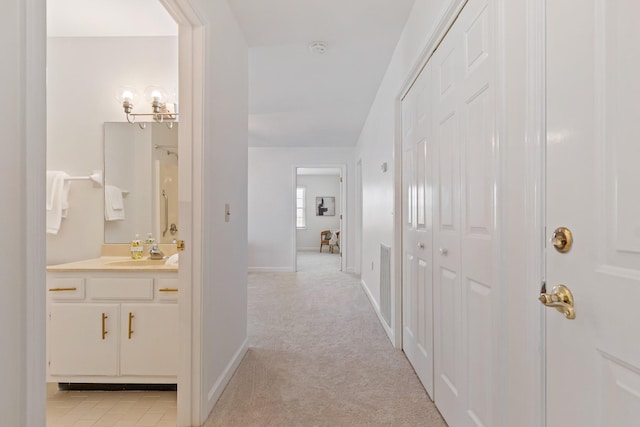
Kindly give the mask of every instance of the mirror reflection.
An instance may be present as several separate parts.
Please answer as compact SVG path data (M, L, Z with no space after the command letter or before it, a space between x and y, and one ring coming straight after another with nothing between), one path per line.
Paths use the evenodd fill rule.
M105 206L104 243L130 243L138 234L140 239L145 240L150 232L158 243L170 243L179 238L178 201L178 122L170 128L164 123L147 123L144 129L128 123L118 123L110 122L104 124L104 154Z

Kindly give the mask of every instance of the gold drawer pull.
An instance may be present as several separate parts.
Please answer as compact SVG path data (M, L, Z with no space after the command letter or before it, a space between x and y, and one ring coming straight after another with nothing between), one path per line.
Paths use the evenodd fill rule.
M60 287L58 288L53 288L49 289L50 292L54 292L69 291L75 291L78 289L75 287Z
M129 314L128 325L128 339L130 340L134 331L133 332L132 326L134 316L135 317L133 313L130 312Z
M102 340L105 340L108 333L108 332L106 329L106 320L108 317L109 316L105 313L102 313Z
M178 292L178 288L162 288L158 290L160 291L158 292Z

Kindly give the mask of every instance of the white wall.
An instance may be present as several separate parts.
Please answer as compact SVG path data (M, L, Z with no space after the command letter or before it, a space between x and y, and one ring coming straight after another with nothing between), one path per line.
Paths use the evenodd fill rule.
M379 304L379 292L379 248L381 243L394 249L393 235L394 219L394 158L393 143L395 139L395 103L401 89L419 58L421 53L434 30L438 20L448 5L449 0L417 0L413 8L377 94L357 144L356 160L362 160L362 176L363 184L362 201L363 205L362 226L362 264L361 278L370 293ZM385 161L388 165L388 173L383 173L380 167Z
M203 292L201 301L202 315L202 338L201 361L203 372L201 387L203 402L201 413L203 421L210 412L233 372L233 363L239 362L247 345L247 205L248 77L248 50L244 37L226 0L200 0L192 2L206 20L206 72L205 91L203 95L205 112L204 156L201 160L203 170L202 205L203 223ZM230 204L230 222L225 222L224 205Z
M48 38L47 77L47 169L65 171L72 175L88 175L93 170L104 170L103 144L104 138L103 122L126 122L122 108L115 99L116 88L123 85L133 86L142 91L150 84L163 86L169 93L177 92L178 82L177 37L113 37L67 38ZM57 235L47 235L47 264L55 264L99 256L104 237L104 214L103 189L94 187L89 181L71 182L69 198L69 212ZM149 108L145 100L137 104L133 110L148 112ZM142 235L152 229L138 231Z
M295 196L294 187L296 166L331 166L348 165L345 178L347 206L342 210L346 217L347 230L346 241L347 248L346 259L346 271L353 271L354 265L353 248L348 242L352 242L353 219L350 214L354 197L354 165L352 148L292 148L288 147L274 148L249 147L249 269L253 271L293 271L295 258L293 251L295 235Z
M340 226L340 188L339 175L298 175L296 185L306 187L306 228L297 230L297 250L319 250L320 244L320 232L326 230L339 230ZM321 197L324 196L330 196L335 198L335 216L316 216L315 210L316 206L316 197ZM328 246L322 249L328 251Z
M4 226L2 236L5 243L0 248L0 280L2 293L0 307L0 424L8 426L38 427L45 425L44 410L45 401L44 376L44 338L37 331L44 332L44 260L45 256L44 241L45 119L45 5L43 0L4 0L0 17L0 55L2 59L0 66L0 114L2 125L2 154L0 158L0 200L3 206L0 210L0 221Z

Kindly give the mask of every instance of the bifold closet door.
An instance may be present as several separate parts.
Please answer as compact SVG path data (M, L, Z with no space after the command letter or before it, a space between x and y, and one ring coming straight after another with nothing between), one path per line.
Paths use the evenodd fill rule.
M436 404L450 427L496 425L495 408L497 404L494 382L498 374L496 345L497 299L495 266L497 257L495 250L497 142L495 128L495 83L496 67L493 53L494 33L491 3L486 0L469 0L429 63L433 81L434 177L433 277L434 291L434 394Z
M425 70L418 78L413 87L403 101L403 197L404 201L403 214L403 349L428 393L433 398L433 301L432 234L433 228L431 191L433 178L432 168L433 158L432 128L430 125L432 80L430 71Z

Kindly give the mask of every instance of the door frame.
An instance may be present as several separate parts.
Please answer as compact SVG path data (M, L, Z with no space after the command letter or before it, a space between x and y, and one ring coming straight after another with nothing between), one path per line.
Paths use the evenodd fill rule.
M293 166L292 207L292 223L293 228L292 249L292 260L293 272L297 272L297 239L296 202L297 172L298 168L340 168L341 185L340 196L340 202L342 218L340 222L340 233L342 236L340 240L341 262L341 271L346 273L347 267L347 247L348 243L347 234L347 219L348 215L346 202L347 184L347 164L297 164Z
M202 208L202 160L204 156L204 106L206 29L203 20L193 6L190 0L159 0L178 25L178 68L181 117L179 130L179 141L181 145L179 161L179 214L191 220L181 223L181 235L187 243L186 249L180 256L179 282L181 290L178 302L179 306L180 356L178 375L177 412L177 426L200 425L205 421L202 417L203 398L202 393L202 309L201 305L203 289L202 276L202 231L203 227Z
M201 233L202 226L201 201L202 166L196 159L202 159L204 135L204 113L203 92L205 80L205 26L189 0L159 0L179 25L179 79L182 114L179 140L190 142L184 145L180 157L194 166L192 172L181 187L180 203L184 211L190 212L191 224L183 224L183 235L189 245L182 258L179 276L184 290L179 299L179 326L183 340L178 379L178 426L199 425L204 421L200 419L202 406L201 383L202 368L200 350L202 345L200 296L202 292L201 269L202 264ZM30 166L25 173L29 209L25 220L26 238L26 257L33 262L25 283L26 303L26 359L25 409L25 424L32 427L44 425L46 417L45 368L46 327L45 320L45 257L43 209L45 188L44 173L46 166L46 81L44 77L46 66L46 0L26 0L24 12L30 17L25 22L25 61L26 65L25 86L25 138L27 162Z

